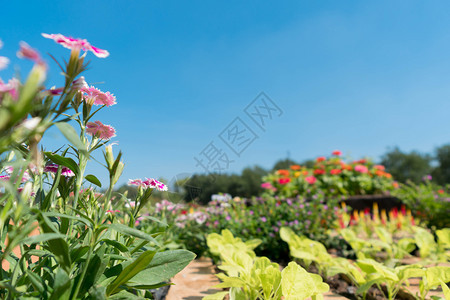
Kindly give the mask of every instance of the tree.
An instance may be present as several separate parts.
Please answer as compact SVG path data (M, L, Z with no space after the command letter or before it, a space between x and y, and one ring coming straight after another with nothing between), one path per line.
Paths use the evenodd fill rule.
M183 190L183 199L188 202L195 201L204 204L210 202L212 194L227 193L233 196L239 196L249 198L253 196L257 196L262 192L261 183L262 183L261 178L268 173L260 166L254 166L252 167L248 167L243 170L241 175L233 174L195 174L187 180L178 182L177 184L181 184L178 189Z
M442 185L444 185L448 183L450 183L450 144L446 144L435 149L435 160L436 160L438 164L434 169L432 173L433 179L438 183Z
M288 158L286 159L282 159L277 161L273 167L272 169L273 171L283 169L290 169L288 168L292 165L298 165L298 163Z
M395 148L387 152L382 156L381 163L383 165L386 167L386 171L392 174L395 179L401 182L406 182L408 179L416 183L419 183L425 175L431 174L432 168L430 164L432 159L430 155L426 154L422 154L416 151L412 151L409 153L405 153L401 151L397 146Z

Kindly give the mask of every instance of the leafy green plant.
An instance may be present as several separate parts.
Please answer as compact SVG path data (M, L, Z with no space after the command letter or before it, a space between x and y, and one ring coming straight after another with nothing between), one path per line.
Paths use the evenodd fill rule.
M432 233L425 229L420 227L415 227L415 234L414 238L416 243L419 248L421 258L430 260L434 262L445 262L450 261L450 229L448 228L437 230L436 233L438 239L436 243L435 238Z
M351 246L355 252L358 259L373 258L371 259L386 261L390 265L395 265L396 262L406 256L410 255L409 253L415 249L415 241L411 238L404 238L400 239L394 243L392 235L382 226L375 226L374 231L377 238L360 238L358 237L354 227L345 228L340 230L340 234Z
M393 191L393 195L400 199L407 206L412 210L413 214L419 217L428 227L445 228L450 227L450 221L448 217L450 213L450 196L448 187L438 186L426 177L424 182L417 184L410 182L401 185L400 188Z
M208 244L211 247L210 252L220 254L222 264L218 268L226 272L217 275L223 281L215 288L230 288L230 291L219 292L215 294L204 297L205 300L218 299L222 299L228 294L231 299L304 299L310 297L316 299L322 297L322 293L328 291L328 285L322 282L322 278L318 275L309 273L294 262L290 262L287 267L280 271L279 265L271 262L267 257L256 257L253 250L260 241L249 241L247 244L238 238L233 237L230 231L223 230L222 235L214 234L207 236Z

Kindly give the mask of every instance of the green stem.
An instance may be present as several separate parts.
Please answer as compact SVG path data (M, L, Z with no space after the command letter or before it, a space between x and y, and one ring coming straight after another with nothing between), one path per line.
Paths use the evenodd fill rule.
M91 241L87 257L85 263L83 267L83 270L79 279L77 283L77 285L75 289L71 299L76 299L78 295L82 283L87 272L93 250L94 246L95 248L95 243L93 243L92 239L94 235L92 233L91 236Z

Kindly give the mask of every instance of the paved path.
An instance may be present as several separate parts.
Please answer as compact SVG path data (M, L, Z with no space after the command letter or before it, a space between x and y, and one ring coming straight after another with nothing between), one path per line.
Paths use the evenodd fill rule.
M184 269L173 278L171 282L175 284L170 287L166 300L200 300L206 295L215 293L222 290L210 288L213 286L220 283L219 279L215 275L214 267L210 258L202 258L193 261Z

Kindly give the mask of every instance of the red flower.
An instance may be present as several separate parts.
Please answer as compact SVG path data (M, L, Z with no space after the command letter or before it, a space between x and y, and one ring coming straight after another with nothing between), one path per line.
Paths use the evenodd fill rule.
M321 162L326 160L326 158L324 157L319 157L315 160L318 162Z
M442 194L444 193L444 190L443 189L439 189L437 192L437 193Z
M343 155L342 154L342 152L338 150L336 150L332 152L332 155L339 156Z
M332 169L330 172L330 174L335 175L337 175L341 173L343 171L340 169Z
M309 176L304 179L310 184L314 184L317 180L314 176Z
M278 180L280 184L286 184L290 182L292 180L289 178L281 178Z
M321 169L316 169L315 171L314 169L314 174L317 175L321 175L325 174L325 170Z
M187 211L186 210L182 210L181 213L182 215L186 215L187 213Z

